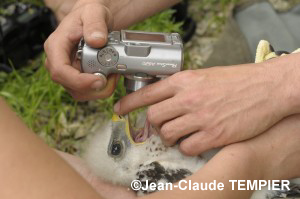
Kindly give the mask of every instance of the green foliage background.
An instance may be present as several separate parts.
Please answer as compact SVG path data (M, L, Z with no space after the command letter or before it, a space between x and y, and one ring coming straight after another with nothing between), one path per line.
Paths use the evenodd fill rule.
M71 142L76 139L76 134L71 132L62 134L66 124L72 123L78 120L84 122L84 118L96 113L100 113L106 117L112 116L112 108L114 104L119 98L125 94L123 86L123 78L119 82L117 88L113 95L107 99L88 102L77 102L73 100L69 94L65 91L63 87L53 82L50 77L44 66L45 54L43 53L34 60L31 60L26 67L18 70L14 70L11 74L0 73L0 96L4 97L17 113L32 130L44 138L48 144L66 151L73 152L69 147L60 146L60 142L67 140ZM180 32L181 23L174 23L172 19L173 10L167 10L131 27L129 29L148 31L175 32ZM24 0L24 2L33 2L36 4L42 4L41 1Z
M65 91L63 87L53 82L50 77L44 66L45 54L43 53L35 59L30 61L26 66L18 70L14 70L12 74L0 73L0 96L4 97L7 101L30 128L45 140L49 145L58 149L72 153L76 153L77 149L76 145L81 139L86 137L86 134L101 117L109 118L112 114L112 108L114 104L119 98L125 94L123 86L123 80L121 79L114 94L107 99L84 102L77 102ZM147 31L170 32L181 32L181 23L175 23L172 19L173 10L167 10L129 28L131 29ZM225 22L224 14L220 16L230 4L234 3L239 0L190 0L198 2L197 15L193 17L197 20L205 19L207 11L213 10L213 21L222 27ZM20 0L23 2L33 3L37 5L43 5L42 0ZM0 5L10 2L15 2L18 0L1 0ZM191 62L186 52L185 61L185 66Z

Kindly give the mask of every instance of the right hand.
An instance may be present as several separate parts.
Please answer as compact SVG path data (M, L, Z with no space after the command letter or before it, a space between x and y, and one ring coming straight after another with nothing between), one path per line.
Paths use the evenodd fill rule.
M114 75L109 76L106 84L103 78L92 74L82 73L80 71L80 62L77 60L73 60L77 46L81 37L84 37L88 45L95 48L100 48L106 44L108 31L113 28L113 17L106 1L104 0L78 0L72 9L72 10L62 21L54 32L49 36L44 45L45 50L47 57L45 66L48 70L53 81L60 84L77 100L82 101L108 97L113 93L117 82L118 76Z

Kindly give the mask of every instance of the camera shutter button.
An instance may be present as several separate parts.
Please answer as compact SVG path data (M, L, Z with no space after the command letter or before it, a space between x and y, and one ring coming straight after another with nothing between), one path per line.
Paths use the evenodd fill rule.
M99 63L103 66L108 67L112 67L116 65L118 61L119 57L119 55L118 53L113 47L109 46L104 48L99 51L97 56Z
M107 54L104 56L106 61L109 62L112 60L112 56L109 54Z

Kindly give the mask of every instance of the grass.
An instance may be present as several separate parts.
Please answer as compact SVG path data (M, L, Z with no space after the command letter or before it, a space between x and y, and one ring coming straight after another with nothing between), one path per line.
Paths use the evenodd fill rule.
M36 5L40 5L38 6L44 5L44 2L41 0L1 0L0 6L1 5L8 3L20 2L29 3Z
M85 138L91 128L104 117L109 118L112 114L112 109L113 105L119 98L125 94L122 79L118 84L116 91L112 96L104 100L98 100L86 102L76 102L66 92L63 87L52 82L44 66L45 54L43 53L35 59L30 61L27 66L19 70L15 70L10 74L0 73L0 96L4 97L7 101L30 128L40 136L51 146L63 151L71 153L76 153L80 147L81 140ZM129 28L131 29L147 31L170 32L181 32L180 28L182 24L173 22L172 18L173 10L167 10ZM237 0L202 0L199 4L199 16L205 18L205 12L208 10L213 11L212 23L215 23L221 26L225 22L223 12L230 4ZM43 4L41 0L23 0L23 2L30 2L39 5ZM1 0L0 5L7 2L14 2L17 0ZM186 55L185 64L188 65L189 60ZM213 31L218 31L214 28Z
M80 103L73 100L63 87L53 82L50 77L44 66L45 54L43 53L35 59L29 62L27 66L19 70L15 70L10 74L0 73L0 96L4 97L6 100L29 127L46 141L51 146L67 152L74 153L78 150L76 144L80 139L85 137L89 130L100 117L110 117L112 114L112 108L114 104L119 98L125 94L122 78L118 85L116 91L112 96L106 99ZM180 32L180 28L181 24L173 22L172 17L173 10L167 10L131 27L130 29L149 31L174 32ZM39 1L34 2L39 4Z

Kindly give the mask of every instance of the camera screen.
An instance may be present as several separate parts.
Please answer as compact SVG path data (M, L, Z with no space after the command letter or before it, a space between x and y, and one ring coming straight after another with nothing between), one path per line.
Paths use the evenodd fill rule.
M139 33L125 32L126 36L126 39L129 40L145 41L162 42L166 42L165 39L164 35L160 34L151 34Z

